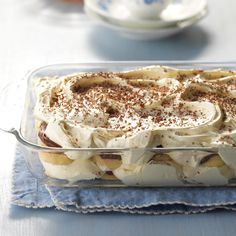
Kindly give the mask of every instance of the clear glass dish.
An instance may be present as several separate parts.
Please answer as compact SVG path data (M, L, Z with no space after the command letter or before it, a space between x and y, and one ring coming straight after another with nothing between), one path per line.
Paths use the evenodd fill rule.
M145 62L108 62L100 63L66 64L50 65L35 70L27 74L25 78L17 83L13 83L9 84L2 89L0 97L1 116L0 120L1 126L1 130L13 134L18 141L28 167L34 177L45 183L56 186L66 186L89 187L93 186L110 187L125 187L129 186L144 187L149 187L186 186L216 186L223 185L232 186L236 185L236 148L227 146L216 146L212 147L206 146L194 146L175 147L121 148L61 148L42 146L38 143L38 134L35 128L35 124L34 109L36 101L35 93L33 89L33 82L36 78L48 76L63 76L80 72L117 72L133 70L139 68L152 65L161 65L168 66L180 69L191 69L212 70L220 68L227 70L236 70L236 63L206 63L184 62L147 61ZM102 156L102 160L111 160L116 165L115 161L119 162L125 155L134 158L144 154L149 160L155 155L160 154L164 163L169 153L174 153L179 156L184 156L189 155L190 158L199 154L207 156L216 154L229 156L229 160L225 168L227 178L222 179L211 170L204 172L204 178L192 179L180 178L178 170L172 166L147 162L145 164L146 172L142 169L142 175L137 174L137 171L126 170L126 176L121 180L115 178L107 172L100 173L100 169L92 168L94 179L88 179L84 173L84 179L77 180L75 177L78 171L77 166L72 166L74 162L68 163L60 162L67 153L71 153L78 156L78 158L89 155L91 160L96 156ZM49 168L45 164L45 160L53 163L58 169L58 171L68 173L67 166L71 167L69 178L66 173L63 178L52 178L45 174L45 168ZM11 112L14 108L16 114L22 114L21 121L17 115L13 117ZM85 165L85 168L91 168L81 161L79 165ZM95 178L98 174L100 178ZM232 163L229 167L228 163Z

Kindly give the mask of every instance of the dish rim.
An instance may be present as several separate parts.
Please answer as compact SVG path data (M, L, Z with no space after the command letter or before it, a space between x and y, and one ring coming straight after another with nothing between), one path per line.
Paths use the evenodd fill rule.
M68 69L69 67L73 68L77 67L79 68L83 68L87 67L93 69L109 66L108 67L116 66L123 67L137 67L137 68L156 65L162 66L179 67L191 67L187 69L197 69L198 66L205 67L210 67L209 70L222 68L229 67L228 70L234 70L231 68L236 68L236 62L232 61L227 62L197 61L175 60L171 61L163 60L160 61L156 60L151 60L147 61L107 61L96 62L74 63L60 63L45 65L32 70L27 73L26 74L21 82L27 83L27 91L29 87L29 84L36 74L44 70L59 68L63 71L63 67ZM194 151L196 148L203 151L213 152L217 152L218 147L180 147L160 148L156 147L150 148L151 147L145 148L68 148L52 147L42 146L38 144L31 142L27 140L23 137L20 124L20 128L12 128L8 130L0 129L1 130L13 134L16 138L19 143L32 150L39 151L59 153L64 152L70 151L75 152L84 152L107 153L118 153L134 151L145 151L159 153L168 153L168 151ZM21 114L21 125L23 114Z

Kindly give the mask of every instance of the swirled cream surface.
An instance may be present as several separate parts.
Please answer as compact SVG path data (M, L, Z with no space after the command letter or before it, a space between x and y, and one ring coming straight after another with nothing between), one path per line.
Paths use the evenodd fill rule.
M219 70L206 71L194 69L190 70L183 70L161 66L151 66L131 71L115 73L110 72L92 73L81 73L60 77L45 77L36 79L34 84L37 100L34 112L36 119L46 123L45 134L51 141L64 148L78 147L121 148L167 147L194 146L216 146L223 145L236 146L236 72L217 69ZM172 160L186 169L199 166L206 153L195 153L191 152L177 153L169 153ZM130 152L121 156L123 165L136 164L142 165L149 162L153 155L144 152L134 153ZM93 153L87 153L80 155L71 152L65 153L71 160L82 159L90 159ZM224 155L223 160L229 158Z

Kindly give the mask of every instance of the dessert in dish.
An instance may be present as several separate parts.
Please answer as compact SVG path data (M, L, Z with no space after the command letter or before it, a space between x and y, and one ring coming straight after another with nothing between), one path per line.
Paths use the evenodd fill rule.
M127 185L139 185L160 186L181 185L187 183L213 185L226 183L235 176L236 162L232 156L189 151L185 152L178 151L160 155L146 150L144 148L161 147L232 146L236 146L236 72L219 69L210 71L195 69L188 70L178 69L162 66L150 66L131 71L119 72L80 73L59 77L44 77L35 79L34 84L36 99L36 103L34 111L39 144L51 147L74 148L127 148L127 150L120 153L107 153L101 154L90 151L68 151L64 153L52 153L40 152L40 159L48 176L59 179L73 181L99 178L110 179L118 179Z

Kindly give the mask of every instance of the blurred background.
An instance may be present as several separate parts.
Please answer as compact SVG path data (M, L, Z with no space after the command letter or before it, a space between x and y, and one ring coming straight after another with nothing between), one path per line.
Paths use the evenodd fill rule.
M144 40L138 40L125 37L119 32L108 27L103 26L85 14L83 8L85 3L81 0L1 0L0 17L0 26L1 30L0 43L0 74L2 79L10 79L10 77L20 77L24 75L27 70L44 65L49 64L68 62L86 62L116 60L193 60L216 61L228 61L235 60L235 55L234 51L236 39L236 27L234 27L236 20L236 16L235 12L236 4L235 0L220 1L208 0L208 13L199 21L180 32L169 37L165 37L160 39Z

